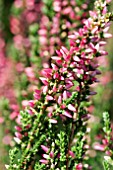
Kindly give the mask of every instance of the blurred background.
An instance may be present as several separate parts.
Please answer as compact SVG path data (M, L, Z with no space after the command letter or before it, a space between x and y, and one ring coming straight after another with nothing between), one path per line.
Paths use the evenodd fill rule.
M20 120L19 113L20 110L25 108L27 104L28 100L32 100L33 92L36 88L41 86L41 83L38 78L40 74L42 67L49 68L50 60L50 56L55 54L55 50L63 44L67 46L70 44L67 39L67 35L74 30L77 29L83 25L83 20L89 16L88 11L93 9L94 5L93 0L81 0L74 0L70 1L62 0L60 4L55 0L0 0L0 169L3 170L5 169L4 164L8 164L8 155L9 149L15 145L15 141L13 139L16 130ZM113 41L113 37L107 41L106 49L109 53L107 57L103 57L99 58L100 69L102 73L99 77L100 82L94 85L97 94L92 100L91 105L89 109L90 113L93 114L91 121L93 129L91 132L92 143L101 131L102 125L102 113L107 110L110 114L111 120L113 120L113 55L113 46L112 48ZM93 154L90 163L95 162L96 170L99 170L102 166L99 160L96 155L101 155L101 153L99 152ZM113 1L109 7L111 12L113 9ZM113 33L113 24L111 24L110 32Z

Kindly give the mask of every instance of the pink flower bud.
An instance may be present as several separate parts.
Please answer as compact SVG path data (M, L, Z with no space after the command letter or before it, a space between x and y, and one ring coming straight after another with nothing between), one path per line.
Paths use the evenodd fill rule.
M41 147L46 153L50 150L49 149L47 146L43 145L41 145Z
M69 110L75 112L76 111L75 107L71 104L69 104L68 107Z
M66 107L66 105L65 104L61 104L60 108L63 109L67 108Z
M49 161L45 159L40 159L42 160L38 160L43 164L48 164Z
M103 150L105 150L105 146L98 143L94 143L94 146L93 146L95 150L105 151Z
M49 157L49 155L45 154L41 155L44 157L42 158L48 159Z
M52 96L48 95L46 97L47 100L53 100L54 98Z
M55 119L49 119L50 123L55 124L57 124L57 120Z
M20 132L22 131L22 128L19 126L15 126L15 129Z
M69 154L73 159L75 156L75 155L70 149Z
M57 100L58 104L60 104L62 103L62 97L60 95L58 98L58 102Z
M66 100L68 98L67 93L67 91L64 91L63 94L63 100Z
M49 155L50 155L51 158L55 157L54 156L54 154L52 150Z
M64 111L63 114L64 115L67 117L72 118L72 114L71 116L70 112L66 111Z
M29 106L33 108L35 105L34 101L32 100L29 101Z
M107 139L103 139L102 142L104 145L108 145L108 140Z
M112 34L108 33L104 33L104 38L111 38L112 36Z
M82 170L83 166L80 162L77 166L76 164L76 170Z
M107 7L105 6L102 12L102 13L104 16L107 12Z
M40 79L44 85L48 85L48 82L46 78L42 77L40 77Z
M52 69L50 68L46 68L42 70L42 72L43 76L47 78L51 78L52 73Z
M54 79L58 79L59 75L58 73L54 73L53 77Z
M48 117L50 118L54 115L51 113L52 112L48 113Z
M32 110L30 108L28 111L27 109L28 114L33 115L34 114Z
M18 132L15 132L15 136L20 139L22 139L22 134Z
M43 86L43 93L47 93L48 89L48 86Z
M58 67L54 64L52 62L51 67L52 65L53 70L57 71L58 69Z

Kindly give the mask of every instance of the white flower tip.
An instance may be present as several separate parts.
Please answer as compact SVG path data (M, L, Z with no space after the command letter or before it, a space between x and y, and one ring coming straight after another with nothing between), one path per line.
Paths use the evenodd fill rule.
M9 165L5 165L5 168L8 169L9 167Z
M21 142L21 140L19 138L15 137L14 138L15 142L18 144L22 143Z

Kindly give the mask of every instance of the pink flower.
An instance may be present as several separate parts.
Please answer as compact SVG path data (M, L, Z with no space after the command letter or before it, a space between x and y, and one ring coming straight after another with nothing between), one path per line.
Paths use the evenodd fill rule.
M20 139L22 139L22 134L19 132L15 132L15 136Z
M76 108L71 104L69 104L68 107L69 110L75 112L76 110Z
M75 158L75 155L70 149L69 154L72 158Z
M104 33L104 38L111 38L112 36L112 34L108 33Z
M52 150L49 155L50 155L50 158L53 158L54 156L54 154Z
M29 101L27 100L23 100L22 103L23 108L27 107L28 105L29 107Z
M41 77L40 78L40 79L44 85L48 85L48 81L47 78Z
M70 112L66 111L64 111L63 114L64 115L67 117L72 118L72 116Z
M102 145L98 143L94 143L93 148L96 150L104 151L105 149L105 145Z
M20 132L22 131L22 128L19 126L15 126L15 129Z
M57 120L55 119L49 119L50 123L55 124L57 124Z
M47 146L43 145L41 145L41 147L46 153L50 150L49 149Z
M47 100L54 100L54 98L52 96L48 95L46 97Z
M77 166L76 164L76 170L82 170L83 166L80 162Z
M38 160L43 164L48 164L49 161L45 159L40 159L42 160Z

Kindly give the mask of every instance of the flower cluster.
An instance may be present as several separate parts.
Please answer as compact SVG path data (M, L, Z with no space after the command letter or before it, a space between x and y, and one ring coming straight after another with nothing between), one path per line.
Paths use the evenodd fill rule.
M32 93L37 87L37 85L40 86L41 82L37 78L41 74L40 71L42 69L41 62L42 62L44 67L48 67L48 65L50 59L50 55L54 53L55 46L60 47L62 43L64 46L67 42L67 36L70 32L70 31L75 29L75 27L79 27L82 23L83 19L89 14L86 12L84 12L88 7L87 3L76 4L75 1L72 1L70 5L68 1L63 2L61 1L55 1L51 0L49 3L45 1L42 4L42 1L26 1L15 0L12 7L11 11L12 11L10 18L10 29L13 36L13 43L10 47L11 51L10 54L15 61L15 67L17 77L15 81L16 87L15 91L16 93L15 95L17 99L16 104L19 107L25 108L28 104L28 99L32 99ZM15 121L17 125L20 119L20 115L18 114L17 110L12 110L9 105L10 114L8 119ZM47 53L48 50L48 55L42 57L41 53ZM42 42L43 40L47 42L46 47ZM66 36L62 38L62 34L66 34ZM63 11L59 12L62 7ZM82 10L80 14L80 6ZM75 4L77 9L74 9ZM47 36L44 35L46 31ZM66 12L68 8L68 13ZM71 16L69 18L68 14ZM15 105L15 100L13 104ZM71 14L69 11L72 11ZM61 35L61 38L58 36ZM50 13L52 14L50 17ZM40 53L40 58L39 56Z
M100 74L100 72L97 68L98 66L95 62L95 58L105 55L108 53L102 49L105 44L105 38L111 37L111 34L107 33L110 25L110 20L112 20L112 14L107 12L107 6L111 0L107 0L103 2L101 0L97 0L95 3L96 11L89 11L90 17L86 20L84 20L83 28L80 28L77 33L76 31L71 35L69 35L70 43L70 48L68 49L63 46L59 49L61 50L56 50L56 56L51 56L51 68L44 68L41 73L43 75L40 79L43 85L42 85L41 89L36 89L34 93L34 99L28 102L28 106L24 109L26 110L20 112L21 118L21 124L17 127L16 138L15 138L22 150L14 148L14 149L10 151L10 165L5 166L10 170L21 169L48 169L55 170L53 169L62 170L75 169L79 170L86 169L90 169L89 165L85 163L87 158L86 151L89 147L87 143L87 138L89 131L89 129L87 125L87 121L90 117L87 110L87 105L91 95L95 95L97 93L90 90L90 85L98 81L96 75ZM18 156L18 162L15 161L16 157L16 153Z

